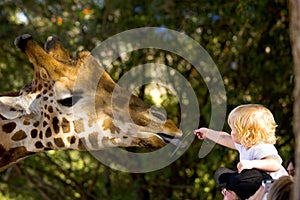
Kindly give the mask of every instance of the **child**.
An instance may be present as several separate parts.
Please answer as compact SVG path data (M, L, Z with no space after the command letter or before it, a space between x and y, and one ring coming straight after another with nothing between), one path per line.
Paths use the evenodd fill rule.
M245 169L252 169L254 168L268 172L273 179L277 179L282 176L288 174L281 164L282 160L277 151L274 145L276 143L275 130L277 125L276 124L272 114L268 109L261 105L255 104L247 104L245 105L240 105L231 111L228 118L228 123L231 129L231 135L225 132L212 130L207 128L202 128L195 130L195 133L199 139L203 139L207 138L219 144L239 151L240 157L240 161L237 165L237 169L239 173Z

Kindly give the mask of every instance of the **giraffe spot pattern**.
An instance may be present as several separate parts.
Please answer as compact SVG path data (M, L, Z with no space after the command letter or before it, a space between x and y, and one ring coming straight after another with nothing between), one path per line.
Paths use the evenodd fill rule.
M118 133L120 132L120 128L116 127L113 123L112 119L110 118L108 118L104 120L102 125L103 129L104 130L106 130L108 129L112 132L110 133Z
M80 138L78 144L78 149L81 150L86 150L86 143L85 138Z
M16 123L12 122L10 122L8 123L3 125L2 127L2 131L7 133L11 133L16 127Z
M90 142L93 148L97 148L98 146L98 133L96 132L92 132L94 133L90 133L88 137L89 138L89 142Z
M39 133L39 138L42 139L43 139L43 132L41 130Z
M63 142L62 138L54 138L54 142L57 147L61 148L65 146L64 142Z
M72 144L76 143L76 139L75 136L71 136L67 137L68 142L71 144Z
M22 130L17 131L14 135L13 135L11 139L14 141L19 141L25 139L27 137L26 133Z
M53 108L54 107L50 106L48 108L49 113L53 113Z
M80 133L85 131L84 124L83 120L78 120L74 121L74 128L76 133Z
M39 91L42 90L43 87L40 83L37 88L38 88Z
M36 138L38 133L39 132L35 129L31 130L31 136L32 138Z
M28 119L26 119L23 121L23 125L27 126L30 125L30 120Z
M42 143L39 141L35 143L35 147L39 149L44 147Z
M43 127L46 127L48 125L47 121L43 121Z
M44 113L44 118L47 118L49 120L50 119L50 115L49 115L46 113Z
M34 123L33 124L34 127L38 127L39 125L39 121L37 121Z
M53 149L54 146L53 145L51 142L47 142L46 146L49 148Z
M46 130L45 135L47 138L51 137L52 134L51 129L49 126Z
M52 121L53 129L56 134L59 133L59 126L58 125L59 121L57 117L54 117Z
M69 133L70 131L70 124L68 120L64 118L63 117L62 123L62 127L63 133Z

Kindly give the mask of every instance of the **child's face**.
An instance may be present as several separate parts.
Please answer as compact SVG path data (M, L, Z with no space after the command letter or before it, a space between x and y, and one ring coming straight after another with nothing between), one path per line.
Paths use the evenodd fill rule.
M230 123L229 125L231 129L231 136L234 142L240 144L240 142L238 138L238 133L235 128L236 127L233 127Z

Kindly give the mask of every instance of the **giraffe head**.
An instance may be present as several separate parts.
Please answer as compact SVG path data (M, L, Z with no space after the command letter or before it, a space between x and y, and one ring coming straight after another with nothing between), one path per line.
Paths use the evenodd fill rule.
M71 59L68 52L62 47L58 37L49 37L43 50L30 35L26 34L16 38L15 43L27 56L34 67L34 77L32 82L26 85L18 92L2 94L0 98L0 171L34 153L54 149L99 150L106 148L120 146L126 147L133 146L152 148L161 148L174 137L179 137L183 134L177 127L160 112L145 104L142 100L120 88L105 71L94 57L87 51L78 52L76 59Z

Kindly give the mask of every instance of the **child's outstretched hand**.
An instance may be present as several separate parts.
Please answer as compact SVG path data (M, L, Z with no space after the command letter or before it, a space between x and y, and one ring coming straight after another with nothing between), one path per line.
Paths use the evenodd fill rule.
M208 131L208 129L206 128L202 128L194 130L194 134L201 140L202 140L206 139L206 135Z

